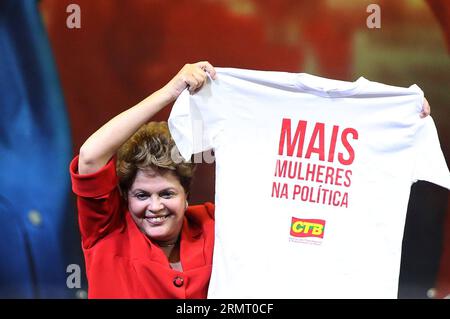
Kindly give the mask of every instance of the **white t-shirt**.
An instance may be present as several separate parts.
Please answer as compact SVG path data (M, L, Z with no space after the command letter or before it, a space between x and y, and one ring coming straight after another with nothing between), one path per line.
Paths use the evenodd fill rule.
M369 81L361 77L355 83L322 78L303 73L268 72L217 67L217 80L211 80L196 94L182 93L174 105L169 120L169 128L183 157L213 148L216 161L216 232L212 275L208 298L396 298L397 294L403 232L411 184L418 180L426 180L450 189L450 175L441 150L435 126L431 117L420 118L424 93L415 85L408 88L396 87Z

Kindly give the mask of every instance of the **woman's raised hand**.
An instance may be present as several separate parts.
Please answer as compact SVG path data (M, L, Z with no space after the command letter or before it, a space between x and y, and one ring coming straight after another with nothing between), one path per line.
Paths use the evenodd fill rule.
M216 72L214 68L208 61L203 61L192 64L188 64L184 65L182 69L176 74L174 78L162 88L170 97L171 100L175 100L181 93L184 89L188 88L189 92L192 94L201 88L207 79L207 73L211 76L212 80L216 78Z

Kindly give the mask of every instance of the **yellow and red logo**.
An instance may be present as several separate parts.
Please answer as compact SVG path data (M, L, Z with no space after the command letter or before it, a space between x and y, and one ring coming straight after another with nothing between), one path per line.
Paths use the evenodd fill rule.
M299 219L292 216L292 221L291 226L290 235L296 237L312 237L323 238L325 225L325 220L315 219Z

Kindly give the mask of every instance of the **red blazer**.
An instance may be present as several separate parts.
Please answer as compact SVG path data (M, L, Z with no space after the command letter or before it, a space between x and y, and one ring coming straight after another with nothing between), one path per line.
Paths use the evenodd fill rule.
M73 190L77 197L80 230L88 280L88 298L206 298L211 273L214 237L214 206L211 202L187 208L182 229L180 245L180 256L183 272L171 269L168 261L162 250L140 231L133 220L119 192L114 159L110 160L103 168L92 174L78 175L78 156L71 161L70 170Z

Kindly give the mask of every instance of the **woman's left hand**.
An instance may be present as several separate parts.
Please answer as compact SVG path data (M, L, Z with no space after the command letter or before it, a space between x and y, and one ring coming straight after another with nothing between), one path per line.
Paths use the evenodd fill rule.
M424 96L423 106L421 114L420 113L421 118L425 118L426 116L430 115L431 111L431 108L426 98Z

